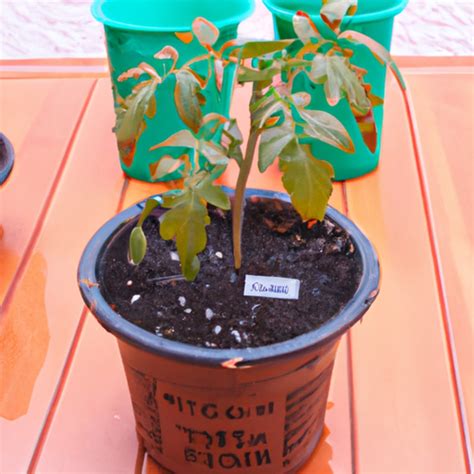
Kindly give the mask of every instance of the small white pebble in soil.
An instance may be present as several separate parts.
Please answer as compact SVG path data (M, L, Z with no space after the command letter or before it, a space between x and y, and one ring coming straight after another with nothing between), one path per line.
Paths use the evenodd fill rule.
M183 311L187 314L188 314L192 313L192 309L190 308L188 308Z
M214 334L218 335L222 330L222 327L218 325L216 326L215 326L213 330Z
M210 321L213 318L214 314L213 310L209 308L207 308L205 312L206 319Z
M232 329L231 334L239 344L240 342L241 344L242 340L239 331L235 330L233 330Z
M182 307L184 307L186 303L186 298L184 296L180 296L178 299L179 303Z
M179 255L175 252L170 252L170 256L172 261L179 261Z
M163 316L163 312L162 311L158 311L157 314L158 317L162 317Z
M210 284L205 284L206 289L207 288L210 288Z
M128 287L132 286L133 282L134 281L131 280L127 281L127 286L130 286Z
M220 259L224 258L223 257L223 256L222 252L219 251L214 254Z
M141 298L141 295L134 295L131 299L131 304L133 304Z
M206 341L205 344L206 347L214 348L218 346L214 343Z

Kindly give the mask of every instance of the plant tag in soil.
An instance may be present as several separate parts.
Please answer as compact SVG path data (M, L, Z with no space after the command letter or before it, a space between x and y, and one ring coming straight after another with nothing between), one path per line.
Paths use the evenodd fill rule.
M295 279L276 277L258 276L252 275L246 275L244 292L244 296L249 296L270 298L283 299L299 299L300 280Z

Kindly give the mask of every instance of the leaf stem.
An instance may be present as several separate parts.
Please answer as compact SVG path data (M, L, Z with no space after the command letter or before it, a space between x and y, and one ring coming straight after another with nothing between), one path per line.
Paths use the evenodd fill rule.
M251 170L253 161L260 132L258 128L251 126L248 142L244 159L241 165L237 182L232 212L233 242L234 262L235 270L241 269L242 257L241 247L243 216L245 192L249 175ZM251 104L262 98L261 86L258 82L254 83Z

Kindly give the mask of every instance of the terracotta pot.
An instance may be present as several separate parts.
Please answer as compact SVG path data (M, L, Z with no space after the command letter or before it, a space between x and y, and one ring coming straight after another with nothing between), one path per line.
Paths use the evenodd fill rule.
M378 294L379 266L375 251L367 239L353 223L334 209L328 209L328 217L346 229L352 238L363 267L362 279L354 296L341 312L318 329L290 340L268 346L248 349L208 349L168 340L154 335L126 321L108 305L100 291L101 271L101 258L111 240L122 232L131 232L129 221L137 218L145 203L140 203L120 213L101 228L88 244L80 262L78 277L83 298L100 323L117 338L130 390L138 434L148 452L159 464L177 473L229 472L236 469L240 473L265 473L272 474L294 472L308 459L319 440L322 432L330 382L337 346L342 335L363 316ZM248 195L289 201L288 195L249 190Z

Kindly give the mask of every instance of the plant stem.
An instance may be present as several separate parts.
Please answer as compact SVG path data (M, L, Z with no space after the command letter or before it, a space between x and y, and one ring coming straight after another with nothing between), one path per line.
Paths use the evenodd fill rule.
M234 265L236 270L241 269L242 255L241 251L242 231L244 203L245 192L249 175L251 170L253 161L260 132L259 129L251 125L250 132L244 159L240 168L236 188L232 213L233 241ZM261 98L261 87L259 83L254 83L251 103L253 103Z

